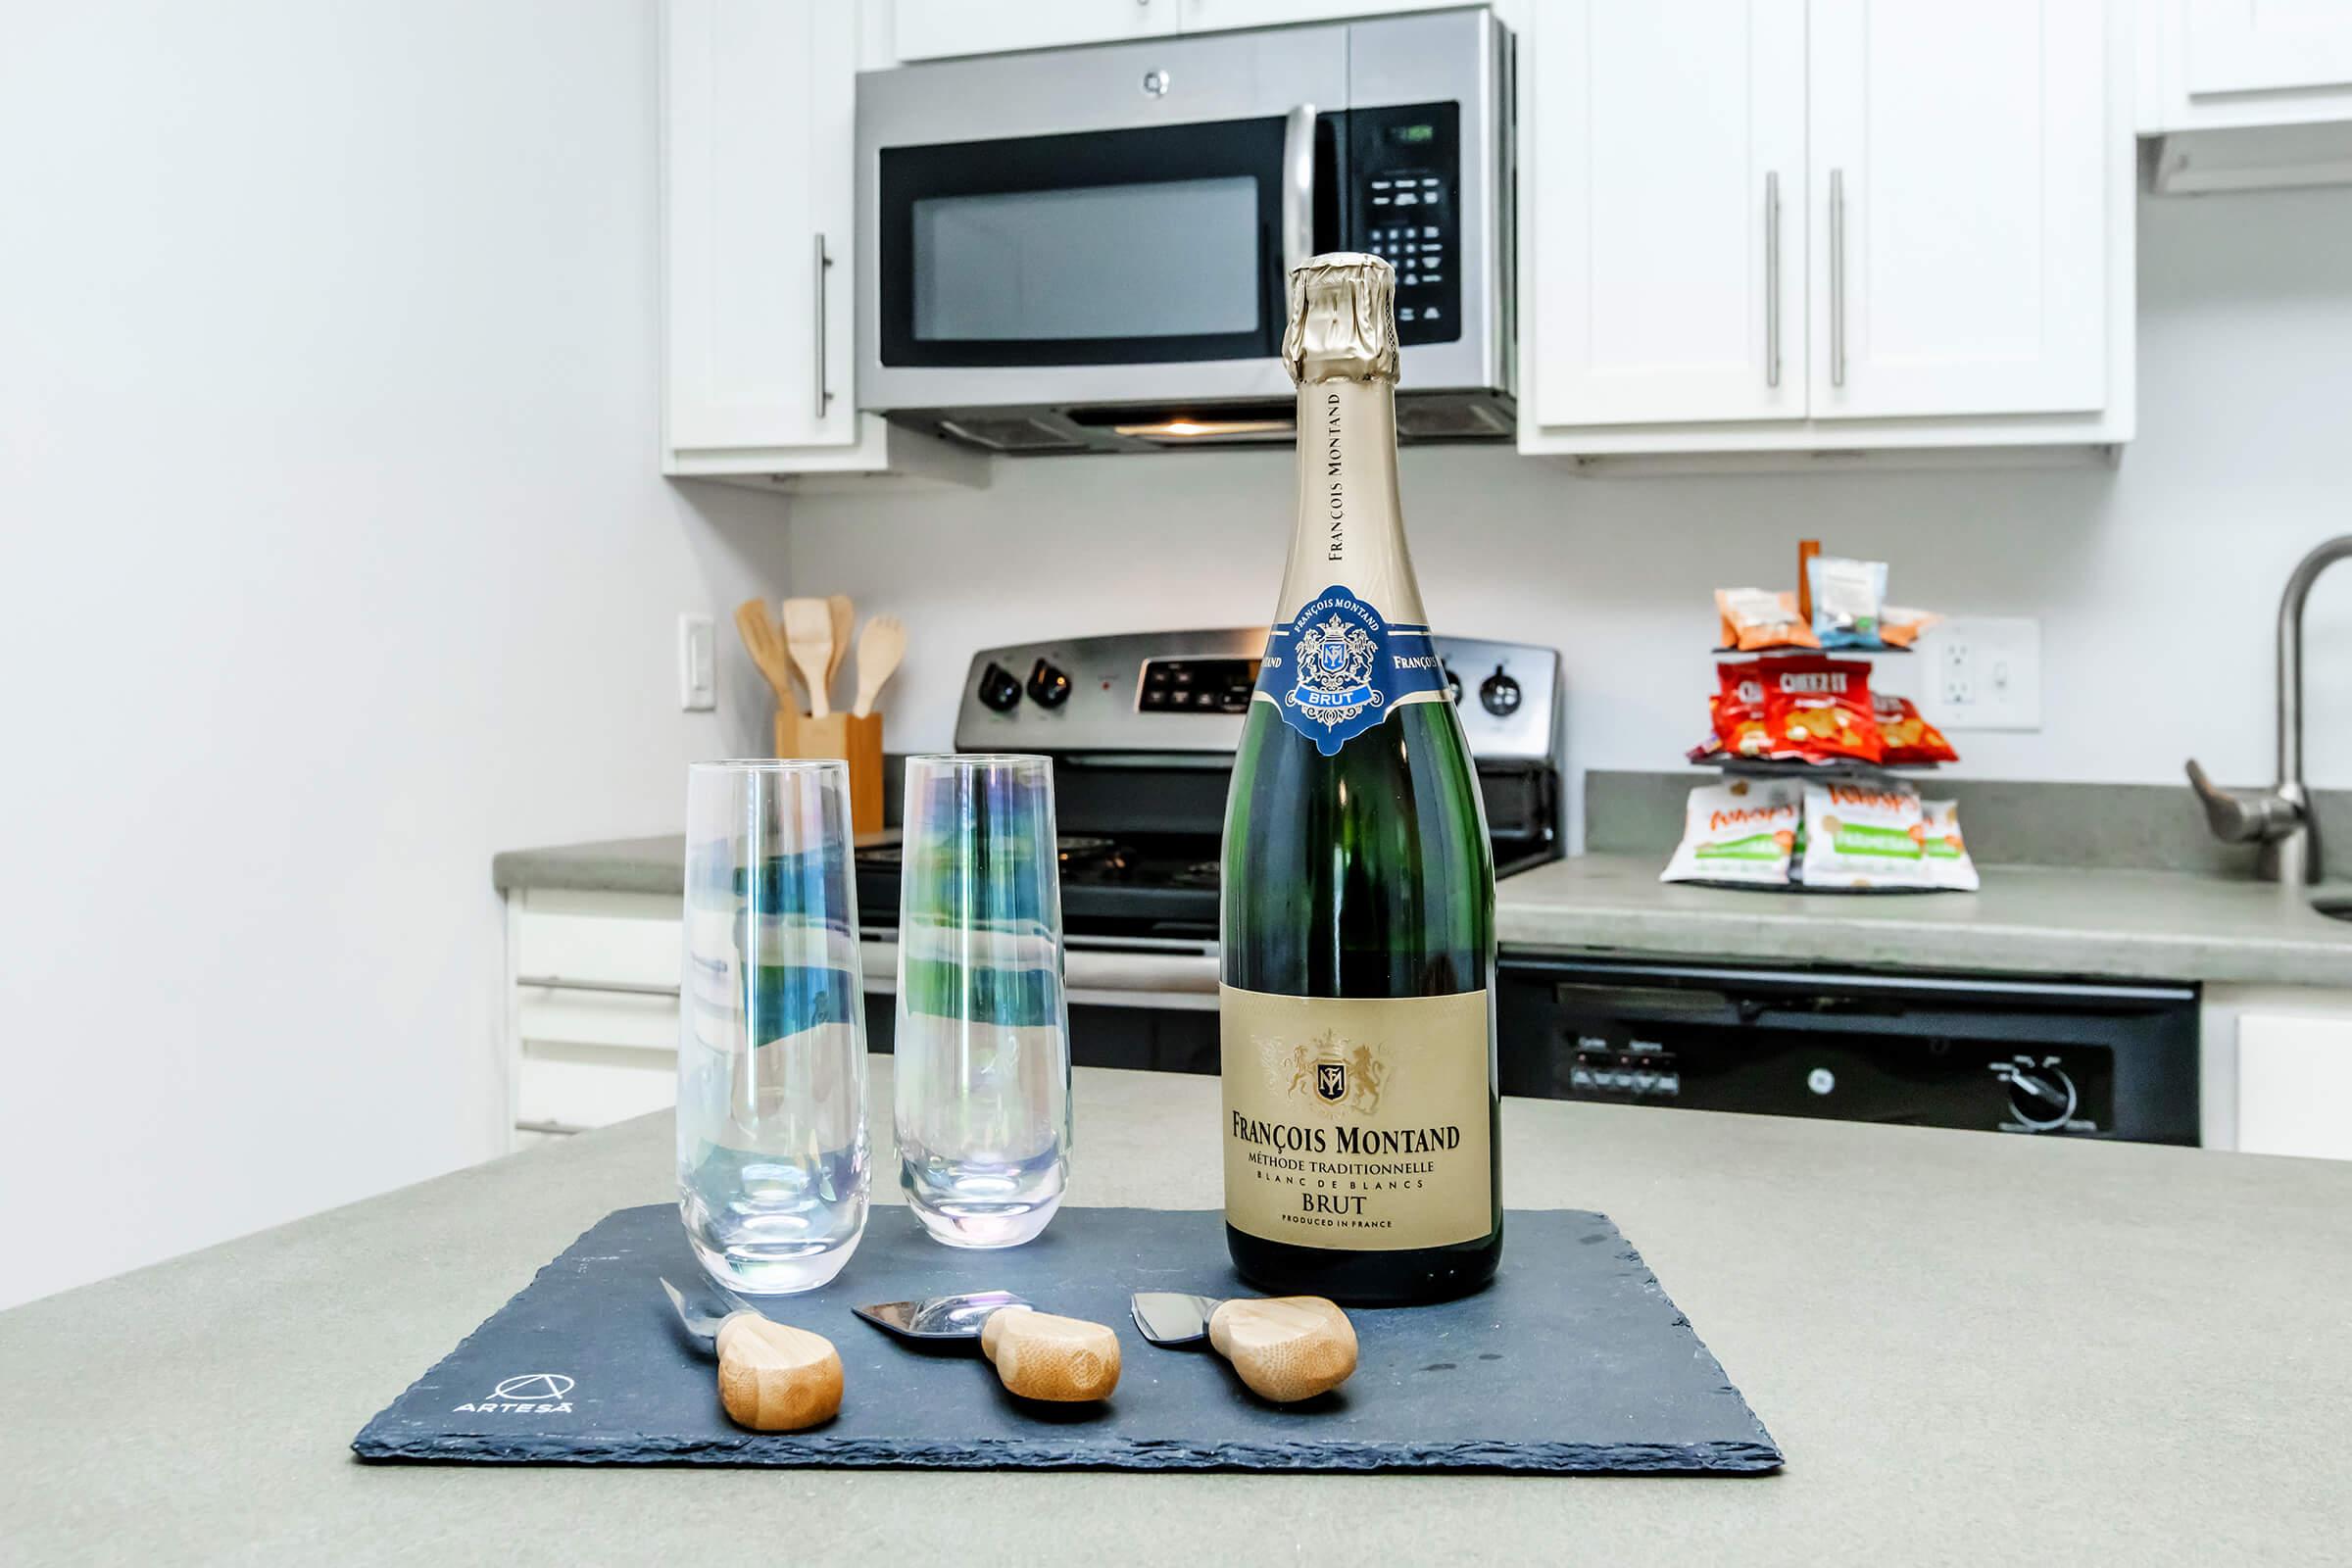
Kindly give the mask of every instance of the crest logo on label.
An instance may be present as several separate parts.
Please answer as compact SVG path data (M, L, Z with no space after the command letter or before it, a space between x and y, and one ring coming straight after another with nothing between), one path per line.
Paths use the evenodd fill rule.
M1325 1060L1317 1063L1315 1085L1316 1097L1327 1102L1336 1103L1347 1099L1347 1067L1343 1061Z
M1257 689L1274 701L1287 723L1315 742L1321 755L1334 757L1350 738L1378 724L1399 702L1444 692L1444 675L1425 627L1389 625L1373 607L1336 584L1304 606L1289 626L1273 628Z

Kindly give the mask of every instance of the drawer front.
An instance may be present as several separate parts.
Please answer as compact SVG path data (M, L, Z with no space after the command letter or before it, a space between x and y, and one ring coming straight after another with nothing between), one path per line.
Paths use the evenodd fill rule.
M681 920L675 904L658 905L664 912L658 917L634 913L547 906L543 895L533 895L520 910L515 921L514 971L517 981L558 980L675 988L681 972Z
M526 1042L517 1064L515 1119L519 1130L547 1132L595 1128L673 1106L676 1090L675 1051L639 1051L621 1047Z

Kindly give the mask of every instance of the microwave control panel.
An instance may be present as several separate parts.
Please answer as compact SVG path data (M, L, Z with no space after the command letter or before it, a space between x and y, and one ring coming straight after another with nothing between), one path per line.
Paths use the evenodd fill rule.
M1396 322L1400 345L1454 341L1461 337L1460 231L1457 205L1461 161L1458 105L1449 102L1401 107L1351 110L1348 117L1353 247L1388 260L1396 270Z

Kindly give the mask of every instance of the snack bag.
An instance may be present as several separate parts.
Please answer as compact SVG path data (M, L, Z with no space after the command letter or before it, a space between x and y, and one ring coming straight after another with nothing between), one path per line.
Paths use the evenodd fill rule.
M1887 764L1913 764L1957 761L1957 755L1941 732L1923 718L1914 704L1908 699L1889 693L1873 693L1872 706L1882 736L1882 762Z
M1919 798L1909 786L1893 782L1830 781L1805 783L1803 882L1808 886L1853 888L1936 886L1927 865L1924 844L1926 836Z
M1793 592L1779 593L1753 588L1716 589L1715 596L1722 623L1721 647L1744 652L1779 647L1818 648L1820 643L1798 614Z
M1761 885L1786 885L1788 880L1795 834L1802 816L1801 792L1795 781L1730 779L1721 783L1694 787L1687 800L1685 836L1659 880L1663 882L1702 881Z
M1943 619L1943 615L1928 611L1883 604L1880 612L1879 635L1886 645L1892 647L1913 647L1921 635Z
M1717 750L1732 756L1750 758L1770 756L1771 745L1764 714L1764 672L1759 662L1719 663L1719 692L1709 700Z
M1772 660L1762 670L1765 726L1770 755L1794 757L1817 762L1858 760L1876 764L1882 761L1883 745L1869 691L1869 665L1861 662L1800 657Z
M1812 610L1812 627L1821 647L1883 647L1880 628L1887 572L1886 563L1816 555L1804 562Z
M1924 863L1931 886L1976 892L1981 882L1965 845L1957 819L1955 801L1924 801L1920 803L1924 828L1923 851Z

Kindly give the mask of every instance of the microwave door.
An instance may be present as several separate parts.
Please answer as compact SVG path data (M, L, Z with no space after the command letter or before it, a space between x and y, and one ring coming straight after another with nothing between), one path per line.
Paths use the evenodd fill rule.
M1345 55L1342 28L1302 28L1252 40L1228 37L1060 52L1051 73L1023 85L1031 61L959 61L861 76L861 209L872 238L860 257L861 404L883 410L1122 402L1140 397L1283 398L1291 391L1278 361L1288 267L1345 239Z

